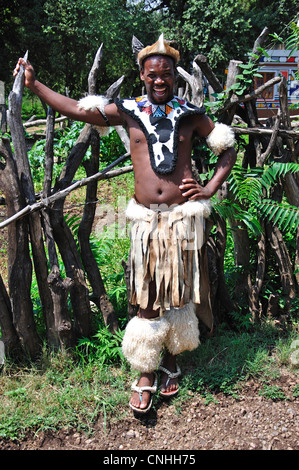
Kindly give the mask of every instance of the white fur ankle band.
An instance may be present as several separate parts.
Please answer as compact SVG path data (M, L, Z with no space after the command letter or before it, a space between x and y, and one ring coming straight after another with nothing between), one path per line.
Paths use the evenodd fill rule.
M235 138L234 133L230 127L225 124L221 123L215 123L215 127L209 135L207 136L206 140L207 144L216 156L220 155L224 151L229 148L234 146L235 142Z
M143 319L136 316L130 320L126 327L122 345L122 351L132 368L142 373L149 373L154 371L158 365L161 352L170 326L163 316L153 320Z
M169 322L169 328L165 344L166 347L171 354L176 355L180 354L185 350L191 351L195 349L199 346L199 337L198 320L195 311L194 303L190 302L190 303L181 308L171 308L163 317Z

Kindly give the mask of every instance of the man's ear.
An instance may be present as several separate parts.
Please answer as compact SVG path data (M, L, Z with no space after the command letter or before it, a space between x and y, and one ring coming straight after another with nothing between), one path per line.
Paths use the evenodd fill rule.
M140 76L141 80L144 80L145 76L144 78L144 70L142 66L140 69Z

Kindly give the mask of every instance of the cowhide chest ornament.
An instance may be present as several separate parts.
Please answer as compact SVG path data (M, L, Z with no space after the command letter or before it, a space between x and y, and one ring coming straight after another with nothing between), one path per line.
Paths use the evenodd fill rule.
M149 101L146 95L137 98L120 100L120 99L115 100L115 103L119 109L131 116L139 125L146 137L148 144L151 165L154 171L159 174L169 174L173 172L176 166L178 154L178 140L179 136L178 132L180 119L189 115L200 114L205 114L205 107L198 108L184 100L182 100L175 96L168 102L161 105L154 104Z

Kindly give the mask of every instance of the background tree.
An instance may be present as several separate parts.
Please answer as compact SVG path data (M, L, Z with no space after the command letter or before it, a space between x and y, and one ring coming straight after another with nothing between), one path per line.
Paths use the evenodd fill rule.
M30 59L40 80L46 83L58 92L65 93L66 87L73 98L80 96L87 90L87 72L92 65L94 55L100 44L104 44L102 68L98 83L99 91L105 90L108 83L116 81L122 73L126 73L126 82L123 88L124 93L131 95L135 89L138 73L131 47L132 35L141 36L145 42L151 41L151 36L156 37L159 29L157 15L146 10L143 1L138 3L129 1L105 0L98 2L91 0L79 0L75 2L70 2L66 0L14 0L9 7L3 7L2 19L0 28L1 40L0 58L2 63L0 79L7 83L7 89L12 83L12 71L19 56L24 55L25 51L29 50Z
M244 59L244 54L248 52L248 37L250 30L250 20L244 17L242 6L233 0L189 0L185 2L169 2L169 7L164 15L165 23L167 19L169 25L166 29L166 37L170 36L178 40L181 48L181 54L183 58L182 66L189 71L193 58L200 53L206 55L210 65L217 74L223 74L228 64L229 58L240 59Z

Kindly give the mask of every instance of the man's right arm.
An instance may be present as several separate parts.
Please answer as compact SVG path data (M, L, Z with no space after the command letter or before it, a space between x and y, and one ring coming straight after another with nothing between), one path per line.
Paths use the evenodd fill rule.
M68 117L73 120L85 122L99 126L105 126L107 125L103 117L99 111L84 110L78 106L78 101L57 93L38 81L35 77L34 70L29 61L23 61L25 60L20 58L14 71L14 77L18 72L21 65L24 67L25 75L25 86L28 88L53 109L63 115ZM107 116L111 125L123 125L124 121L122 116L114 104L110 104L105 107L105 113Z

